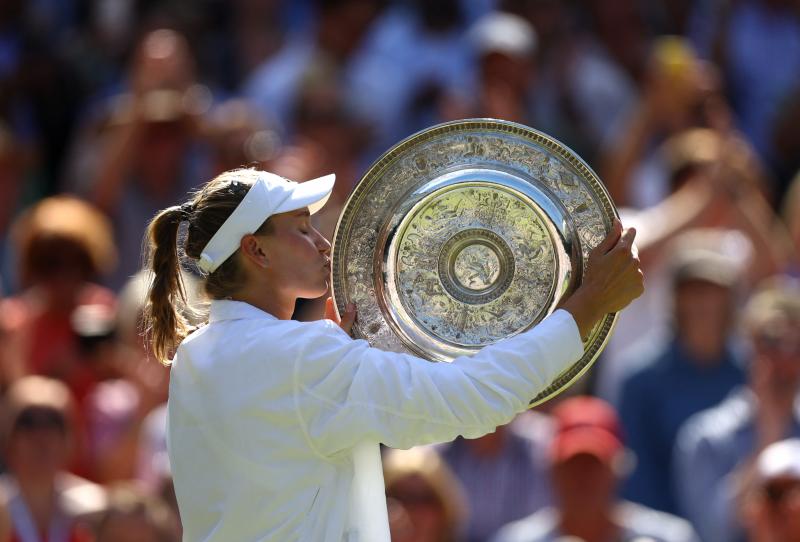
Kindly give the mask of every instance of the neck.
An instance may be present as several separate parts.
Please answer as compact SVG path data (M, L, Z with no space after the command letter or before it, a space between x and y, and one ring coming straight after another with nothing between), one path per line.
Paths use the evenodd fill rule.
M478 439L468 441L474 453L479 456L489 458L498 456L503 450L506 439L505 432L501 425L494 433L490 433Z
M241 290L233 299L240 301L246 302L282 320L287 320L291 319L295 306L296 298L281 291L275 291L265 287L255 286Z
M562 534L576 537L586 542L607 542L615 539L618 532L619 528L612 518L612 512L609 508L597 511L584 509L571 512L568 510L561 510L560 526L560 530Z
M721 359L725 348L725 344L718 341L688 340L684 337L681 341L682 348L697 362L703 366L711 366L717 364Z
M58 314L71 314L77 303L76 298L80 288L73 288L66 292L62 289L54 290L41 286L33 286L28 292L28 299L33 301L41 313Z

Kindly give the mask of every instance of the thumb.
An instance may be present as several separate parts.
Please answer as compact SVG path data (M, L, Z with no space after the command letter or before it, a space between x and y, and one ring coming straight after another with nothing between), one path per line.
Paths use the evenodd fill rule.
M594 252L600 255L603 255L610 251L618 242L622 233L622 225L619 219L614 219L611 229L603 240L595 247Z
M634 239L636 235L636 228L627 228L623 233L620 238L619 244L628 247L632 247Z
M339 325L346 333L351 334L352 328L357 316L357 312L355 304L351 303L348 303L345 311L341 318Z

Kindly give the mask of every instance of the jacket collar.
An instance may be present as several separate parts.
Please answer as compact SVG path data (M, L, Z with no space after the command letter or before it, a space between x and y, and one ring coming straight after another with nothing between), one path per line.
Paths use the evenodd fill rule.
M246 302L231 300L211 300L209 314L209 323L218 321L244 319L257 319L278 320L275 316L260 309Z

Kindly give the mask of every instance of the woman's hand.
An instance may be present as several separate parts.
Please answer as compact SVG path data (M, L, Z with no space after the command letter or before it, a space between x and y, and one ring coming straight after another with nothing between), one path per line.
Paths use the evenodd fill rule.
M347 304L345 312L340 319L332 299L333 298L329 297L326 299L325 318L331 320L337 324L348 334L350 334L357 315L355 304L351 303Z
M633 243L636 232L633 228L623 230L620 220L615 220L610 233L590 254L587 264L587 269L581 286L560 306L573 315L582 337L586 338L596 322L609 313L620 311L632 301L641 295L644 290L642 273L636 248Z

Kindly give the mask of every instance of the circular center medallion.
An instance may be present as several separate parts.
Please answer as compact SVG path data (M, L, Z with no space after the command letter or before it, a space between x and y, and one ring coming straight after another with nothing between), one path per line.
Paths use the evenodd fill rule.
M473 244L462 249L456 256L454 262L454 276L460 285L472 291L479 291L487 289L495 283L500 274L500 259L491 247L481 244Z
M552 301L559 266L554 244L537 205L524 193L490 182L478 180L434 189L417 203L416 207L399 223L397 236L390 242L389 295L403 311L398 314L398 325L456 347L473 347L489 344L531 326Z
M488 303L503 294L510 284L514 274L514 255L502 237L489 229L481 228L469 228L458 232L445 241L439 253L438 268L439 279L447 292L454 298L464 303L475 305Z

